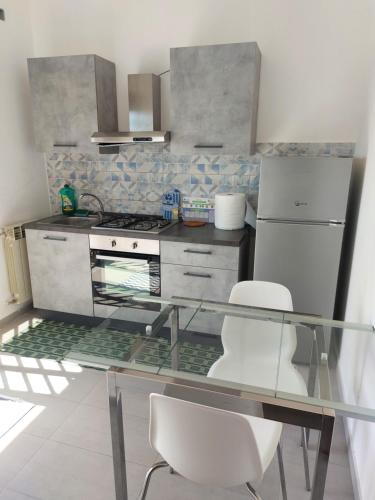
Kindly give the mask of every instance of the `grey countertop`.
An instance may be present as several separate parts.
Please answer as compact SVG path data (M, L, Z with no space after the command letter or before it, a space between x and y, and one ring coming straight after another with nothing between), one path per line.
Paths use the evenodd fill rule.
M248 236L248 229L234 230L222 230L215 228L215 224L208 224L204 226L194 228L183 225L183 223L179 223L163 232L160 235L160 241L166 241L185 242L195 244L209 244L229 246L240 246L243 240Z
M58 225L50 223L57 217L55 216L27 223L24 228L51 231L103 235L117 237L127 237L131 236L140 238L157 239L164 241L185 242L189 243L231 246L240 246L249 233L248 229L235 230L229 231L216 229L214 224L208 224L202 227L193 228L184 226L183 223L179 223L165 230L159 234L141 233L136 233L129 231L122 231L104 230L92 228L93 221L83 221L79 227Z

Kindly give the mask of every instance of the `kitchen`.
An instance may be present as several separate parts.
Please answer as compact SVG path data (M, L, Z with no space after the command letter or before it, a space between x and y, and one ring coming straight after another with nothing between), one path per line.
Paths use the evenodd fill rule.
M121 311L129 321L153 325L160 307L123 306L128 299L117 292L118 283L109 282L119 261L138 273L132 274L127 291L132 296L141 276L148 296L168 301L175 296L226 303L236 282L251 279L283 283L281 279L257 274L270 243L259 253L260 240L249 226L228 230L215 228L213 210L214 196L229 193L246 194L249 206L246 220L259 226L262 206L262 167L272 168L281 158L289 165L296 161L301 168L315 158L314 173L324 164L324 188L335 195L339 213L329 214L322 208L317 222L344 224L352 161L355 173L366 155L365 132L361 132L367 97L368 71L371 45L367 38L368 15L364 5L340 16L335 27L338 39L326 48L309 23L311 19L328 35L339 6L332 6L327 17L321 18L319 7L303 13L292 1L288 12L296 22L296 33L285 35L289 17L274 4L275 16L257 3L235 2L237 9L229 9L226 1L213 13L213 2L207 1L194 15L166 0L161 11L145 1L151 19L140 41L137 29L144 20L144 10L135 2L127 1L126 16L117 0L106 10L101 3L71 7L57 3L61 21L47 1L42 8L31 1L28 16L19 7L4 6L5 22L0 27L9 30L21 18L24 23L24 43L18 54L19 77L1 82L8 96L16 82L22 81L23 112L17 114L17 106L10 97L4 127L3 166L11 161L20 165L13 173L8 169L3 175L11 183L4 191L3 227L27 221L26 230L34 307L60 313L45 319L70 322L61 313L83 315L94 327ZM332 250L328 268L318 272L320 260L299 263L295 255L289 257L290 263L312 270L308 278L318 284L313 296L329 306L321 312L299 306L300 293L293 297L295 311L333 317L334 298L326 291L339 282L336 318L371 324L372 318L354 313L360 310L357 293L371 290L356 284L359 263L369 263L368 254L357 258L361 249L370 185L365 177L355 244L350 245L356 226L356 209L348 211L345 250L339 272L341 242L317 246L317 251ZM180 221L164 222L149 216L161 216L163 195L178 190L185 215L198 210L191 202L204 199L205 209L199 208L199 215L212 223L201 227L187 227ZM223 321L219 314L191 317L188 307L179 311L180 329L203 332L202 343L214 348L210 335L221 330ZM4 281L2 316L8 324L27 311L10 300L5 259L2 270ZM82 217L62 217L60 191L67 184L74 188ZM198 31L203 20L212 27L237 26L226 34ZM136 124L139 106L146 95L149 123ZM349 467L361 476L361 449L355 447ZM23 131L24 147L15 146L11 126ZM181 23L181 34L162 29L165 15L169 28ZM282 178L269 196L282 199ZM345 43L349 65L337 55L341 43ZM263 269L270 270L276 258L282 258L280 247ZM49 498L47 492L22 490L33 497ZM327 175L328 165L337 164L342 174ZM304 185L316 182L322 191L322 176L305 180ZM353 22L361 28L362 40L354 38ZM48 357L38 343L34 359ZM248 26L254 8L260 23ZM185 82L195 74L193 94ZM10 75L15 59L5 55ZM338 86L348 66L353 70L345 76L346 85ZM148 139L131 144L118 144L133 138ZM353 257L351 283L347 294L350 270L350 253ZM296 210L305 208L299 191ZM359 202L351 190L349 207ZM289 274L297 268L291 264L290 272L279 265L275 268ZM11 341L3 344L3 352L10 354ZM71 317L70 323L85 326L84 321ZM145 86L130 79L148 78ZM93 10L89 21L83 14L84 9ZM297 327L298 346L304 345ZM65 32L67 23L71 26L71 37ZM348 395L353 382L348 374ZM294 241L303 241L306 236L302 233ZM301 56L306 54L307 64L301 64ZM214 94L219 82L225 86ZM119 22L128 19L125 30ZM303 467L296 474L303 479ZM26 349L23 356L34 358ZM104 85L105 76L113 83ZM101 91L108 93L101 102ZM125 129L126 134L112 134Z

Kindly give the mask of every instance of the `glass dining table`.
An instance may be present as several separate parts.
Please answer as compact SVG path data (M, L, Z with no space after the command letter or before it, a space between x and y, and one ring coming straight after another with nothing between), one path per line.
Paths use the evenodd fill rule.
M239 408L244 403L258 416L302 427L302 440L308 443L310 428L320 431L311 486L311 500L323 500L335 419L339 415L375 422L375 407L362 406L354 399L343 398L342 382L339 376L343 344L354 339L374 338L373 326L325 319L320 317L287 311L259 308L241 305L178 297L168 298L133 296L127 306L120 307L100 324L90 330L86 339L73 347L67 358L82 365L106 368L107 374L116 500L128 500L124 438L123 405L127 405L126 390L131 382L159 384L161 392L175 397L229 410ZM297 345L303 345L305 352L302 360L296 355ZM307 455L305 461L306 485L310 486Z

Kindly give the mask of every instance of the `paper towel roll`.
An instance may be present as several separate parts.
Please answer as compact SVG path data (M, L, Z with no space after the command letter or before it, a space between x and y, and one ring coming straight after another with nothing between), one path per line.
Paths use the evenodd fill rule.
M222 193L215 195L215 225L217 229L232 230L244 228L245 206L245 195L242 193Z

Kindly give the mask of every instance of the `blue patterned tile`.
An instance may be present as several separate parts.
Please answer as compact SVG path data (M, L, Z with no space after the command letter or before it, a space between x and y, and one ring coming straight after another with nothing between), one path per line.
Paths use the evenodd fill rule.
M167 163L169 164L164 164L164 166L163 170L165 174L188 174L190 169L189 164L179 163Z
M191 180L191 176L187 174L173 173L167 173L169 174L165 174L163 179L165 184L168 185L172 185L177 186L181 185L190 184Z
M247 163L246 164L242 164L235 162L233 162L228 164L222 165L220 167L220 174L225 175L243 175L250 174L251 169L252 171L253 166L249 166L251 165Z
M119 211L131 211L149 213L160 213L160 195L173 188L179 189L183 195L213 197L216 192L238 191L248 193L256 207L258 193L260 164L262 156L353 156L355 143L259 143L255 155L207 155L191 154L177 155L170 153L169 145L152 145L147 144L121 148L119 154L111 155L102 155L97 152L71 151L60 152L54 151L48 152L44 156L48 181L51 210L57 210L60 205L58 191L67 180L79 191L84 189L103 198L106 203L106 209L110 209L108 205L117 207Z
M143 161L139 162L137 159L136 168L136 172L143 173L147 173L162 172L163 170L163 163L160 161Z

